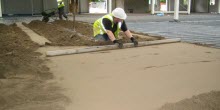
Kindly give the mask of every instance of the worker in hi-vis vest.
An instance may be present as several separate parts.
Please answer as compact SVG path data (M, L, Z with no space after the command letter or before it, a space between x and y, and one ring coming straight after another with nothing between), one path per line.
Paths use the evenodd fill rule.
M64 9L65 5L63 0L57 0L58 6L59 19L62 20L63 20L63 16L62 18L63 15L66 19L67 21L68 18L64 11Z
M109 14L105 15L94 22L93 27L94 37L96 41L109 41L109 40L113 42L114 44L118 44L119 48L123 48L123 43L119 40L118 36L120 31L122 30L129 39L133 42L135 47L138 46L138 41L133 37L131 33L128 29L126 25L125 20L127 17L126 13L125 12L122 8L117 8L113 10L111 14Z

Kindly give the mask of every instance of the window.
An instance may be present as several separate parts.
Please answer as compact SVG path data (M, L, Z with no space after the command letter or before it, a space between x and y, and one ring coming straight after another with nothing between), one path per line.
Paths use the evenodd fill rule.
M160 3L166 3L166 0L160 0Z
M215 5L215 0L210 0L210 5Z
M188 5L188 2L187 4L188 0L184 0L183 3L183 5Z

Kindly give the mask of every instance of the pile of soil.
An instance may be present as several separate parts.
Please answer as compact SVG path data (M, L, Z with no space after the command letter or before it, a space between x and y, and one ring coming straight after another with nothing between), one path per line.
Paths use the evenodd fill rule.
M66 105L71 102L67 97L62 94L63 89L55 82L48 80L53 78L53 75L45 64L46 59L42 59L41 53L35 51L40 47L40 46L32 41L29 36L28 36L19 28L15 24L9 25L0 24L0 110L64 110ZM43 36L52 41L51 45L60 46L84 46L101 45L112 44L112 42L95 42L92 38L93 33L91 24L80 22L75 23L75 31L73 30L73 21L55 21L50 23L46 23L36 20L24 25L34 30L37 33ZM220 102L220 92L213 91L213 92L203 94L187 99L181 101L176 103L169 103L161 107L159 110L220 110L219 104ZM142 38L137 35L133 36L139 41L159 40L164 38L161 37L153 37L149 36L146 38ZM122 33L120 35L124 42L131 42ZM136 33L139 34L144 34L140 33Z
M111 42L98 42L93 39L93 29L91 24L83 22L75 21L77 22L62 20L56 20L53 22L48 23L42 22L38 20L34 20L28 24L24 23L23 24L31 29L40 35L43 36L52 42L53 43L49 45L58 46L92 46L103 45L107 45L114 44ZM159 40L164 38L162 37L151 37L145 34L146 38L142 38L135 35L133 36L139 41L146 41ZM121 34L120 32L120 37L124 43L132 42L127 38L123 32ZM74 31L74 27L75 25L75 29Z
M42 54L36 51L40 46L32 41L31 41L30 37L14 24L10 25L0 24L0 88L0 109L4 110L8 109L13 110L63 110L65 105L70 102L68 98L62 94L61 95L62 89L54 82L47 82L54 77L48 68L45 63L46 59L42 59ZM92 37L93 33L92 29L92 25L87 23L81 22L75 22L75 31L73 30L73 21L62 21L58 20L50 23L41 22L41 21L36 20L29 23L30 24L22 23L26 26L30 28L40 35L41 35L53 42L49 45L60 46L86 46L101 45L112 44L112 42L95 42ZM138 40L155 40L161 38L154 38L150 39L146 38L139 38L136 36ZM130 40L125 38L121 35L124 42L130 42Z
M60 94L60 88L53 83L45 84L48 79L52 79L53 77L52 73L49 72L49 68L45 64L45 60L40 58L41 53L35 52L39 47L36 43L32 42L29 36L28 36L19 28L14 24L8 26L0 23L0 82L0 110L28 110L32 109L35 110L39 109L44 110L49 110L54 108L54 110L60 110L64 108L61 105L56 103L65 103L69 101L64 95ZM53 106L50 105L55 105Z
M43 60L39 58L38 58L41 54L37 52L35 52L38 48L39 46L30 40L29 36L28 36L19 28L14 24L9 26L2 24L0 26L0 57L1 55L0 60L1 63L0 68L1 74L1 78L14 78L12 77L20 78L24 78L25 76L21 74L27 73L32 76L36 76L40 78L47 79L52 77L52 74L48 72L49 69L44 65L43 64Z
M208 93L199 94L201 95L194 96L191 98L182 100L176 103L168 103L161 107L159 110L220 110L220 91L212 91Z

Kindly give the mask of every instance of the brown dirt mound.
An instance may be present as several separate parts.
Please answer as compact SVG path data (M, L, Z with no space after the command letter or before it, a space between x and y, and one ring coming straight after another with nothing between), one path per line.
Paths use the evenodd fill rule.
M35 52L39 46L30 40L29 36L28 36L19 28L14 24L8 26L0 23L0 110L31 110L29 109L36 110L63 110L62 103L67 103L68 99L60 93L61 89L54 84L50 83L51 84L45 84L45 80L53 77L51 72L49 72L49 68L44 65L44 60L40 58L41 53ZM61 105L57 103L61 103Z
M176 103L170 103L166 104L159 109L160 110L220 110L220 91L212 91L212 92L201 94L197 96L193 96L193 97L189 99L185 99Z
M61 94L62 90L56 83L47 83L48 79L54 78L53 77L52 73L49 72L49 68L44 65L45 59L40 59L41 53L35 52L39 47L39 45L31 41L31 39L19 28L15 24L9 25L0 24L0 88L0 110L31 110L63 110L65 105L69 103L69 99ZM76 22L76 33L73 29L73 21L55 21L51 23L46 23L36 20L28 24L22 23L30 28L40 35L41 35L52 41L51 45L62 46L82 46L103 45L112 44L112 42L94 42L91 36L93 34L91 25L86 23L80 22ZM126 42L130 42L130 40L123 37L123 33L121 35L125 43ZM152 39L145 39L136 37L139 40L154 40Z
M41 78L51 78L52 74L48 72L48 68L47 67L43 65L43 60L38 58L41 54L35 51L39 46L31 41L29 37L19 28L14 25L7 26L2 24L0 24L0 57L1 55L0 61L1 65L0 66L1 75L7 78L16 77L22 78L21 74L25 73L29 72L28 73Z
M114 44L111 42L95 42L93 39L93 32L92 25L84 22L80 22L76 21L77 22L73 23L73 21L60 20L56 20L53 22L49 23L45 23L38 20L34 20L28 24L22 23L26 26L33 30L40 35L44 36L45 37L53 43L50 45L61 46L88 46L103 45L107 45ZM143 38L139 37L136 35L133 36L139 41L143 41L158 40L163 39L160 37L153 37ZM126 43L131 42L130 39L126 38L124 34L122 32L120 35L122 39L123 42ZM74 30L73 25L74 23L75 25L75 32Z
M34 20L36 21L33 21L28 24L23 23L25 24L24 25L28 27L40 35L44 36L46 38L51 41L53 46L83 46L87 45L88 46L99 45L106 44L103 42L96 42L92 41L91 37L88 37L78 32L76 32L70 27L63 27L62 25L65 25L65 21L57 21L50 23L45 23L38 20ZM71 26L72 22L68 21L71 23L67 23L68 25L66 26ZM57 25L60 24L62 24L61 25Z

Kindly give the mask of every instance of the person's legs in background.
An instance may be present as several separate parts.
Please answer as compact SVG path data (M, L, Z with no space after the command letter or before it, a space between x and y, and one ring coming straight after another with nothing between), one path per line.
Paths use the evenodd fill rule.
M64 11L64 7L62 7L58 9L59 11L59 16L60 20L63 20L62 16L67 19L65 20L68 20L68 18Z
M67 19L65 20L68 20L68 18L66 14L64 13L66 12L63 12L63 16Z
M64 7L60 7L62 8L58 8L59 18L61 20L63 20L62 16L63 10L64 12Z
M110 41L110 40L107 34L102 34L104 35L99 34L95 36L95 41Z

